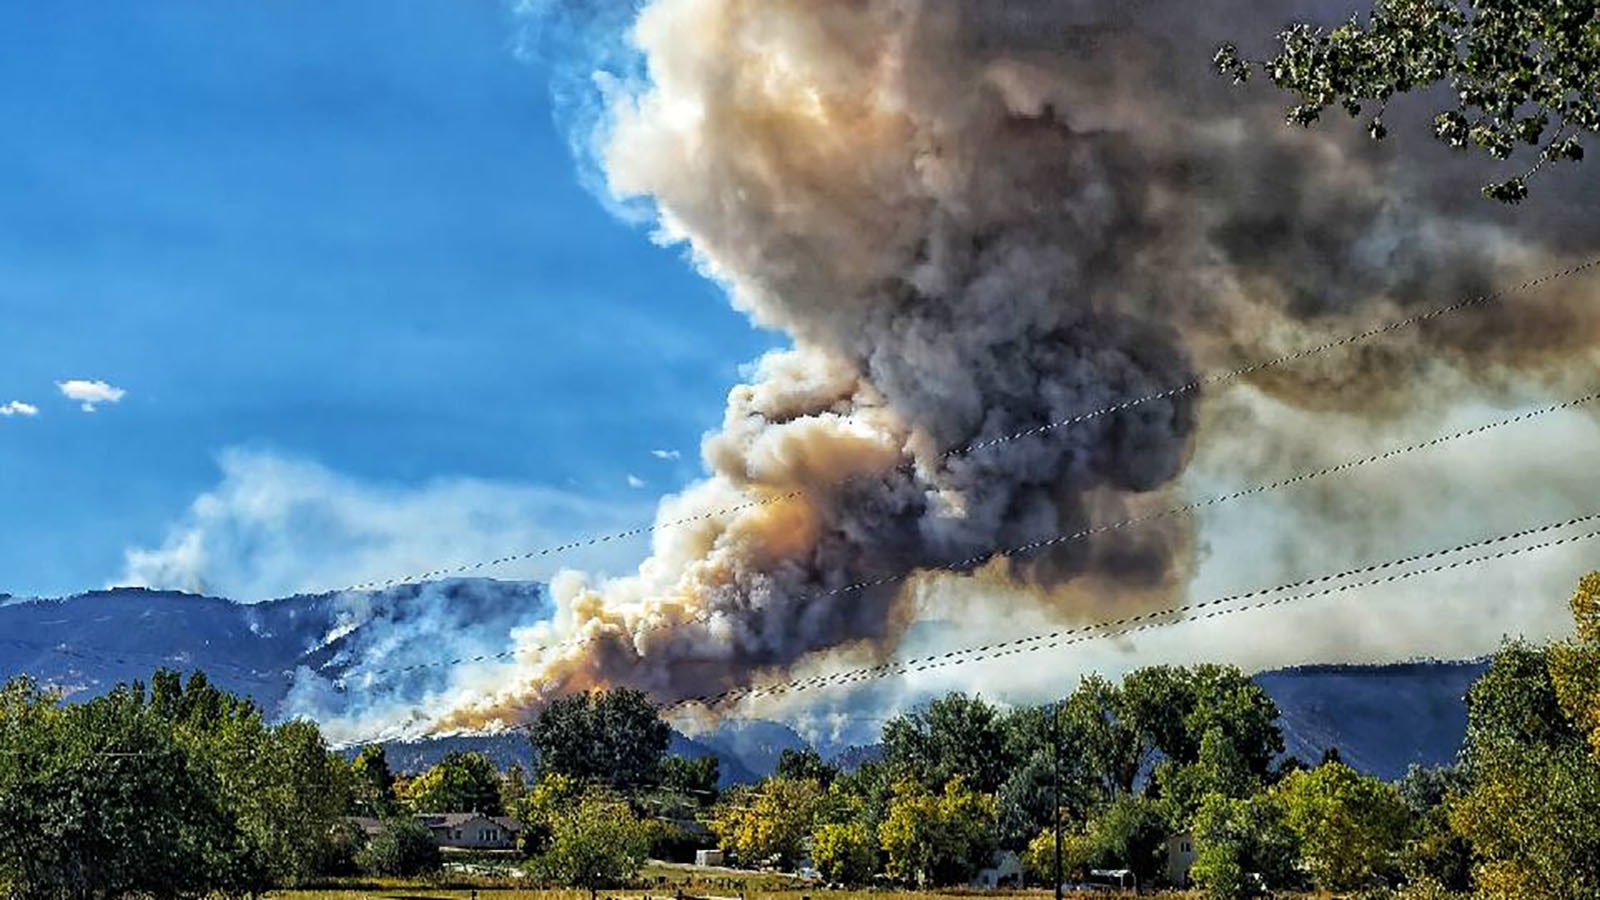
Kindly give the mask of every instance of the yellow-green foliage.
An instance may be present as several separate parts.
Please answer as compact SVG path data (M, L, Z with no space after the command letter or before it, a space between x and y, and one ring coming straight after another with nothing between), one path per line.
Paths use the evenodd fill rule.
M1600 572L1593 572L1583 578L1570 601L1576 628L1576 635L1571 641L1553 646L1550 664L1551 675L1557 696L1564 710L1585 733L1592 748L1600 754Z
M589 791L575 804L569 804L552 817L550 846L538 862L545 875L558 883L583 887L593 890L617 886L637 874L648 853L650 831L634 814L625 800L607 790L596 788Z
M1022 859L1025 870L1031 880L1048 884L1053 883L1055 845L1053 829L1047 829L1035 837L1029 844ZM1089 836L1080 832L1064 828L1062 843L1062 872L1064 878L1071 879L1075 874L1086 868L1093 851L1092 841Z
M1412 824L1409 810L1395 788L1371 776L1361 774L1341 763L1331 762L1310 771L1296 771L1277 787L1284 804L1286 822L1300 839L1304 864L1317 886L1327 890L1342 891L1365 887L1396 871L1399 854L1409 836Z
M946 783L943 793L935 796L918 782L903 781L896 784L887 815L879 827L880 844L887 855L886 875L906 883L944 885L964 882L975 871L987 863L994 848L994 831L997 809L994 797L969 790L959 777Z
M734 789L714 811L709 825L722 847L748 866L776 857L783 864L791 864L800 858L823 797L823 792L818 782L811 779L771 778L752 788Z
M878 848L875 836L863 821L844 822L819 826L813 837L812 860L819 873L829 882L841 884L866 884L877 870Z

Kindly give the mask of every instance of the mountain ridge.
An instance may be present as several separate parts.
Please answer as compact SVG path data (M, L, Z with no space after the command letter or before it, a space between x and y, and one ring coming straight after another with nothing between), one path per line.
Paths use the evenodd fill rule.
M0 677L24 673L64 689L69 696L92 696L118 683L144 679L158 666L203 670L216 686L251 698L276 718L301 715L327 719L350 714L370 690L382 690L393 704L415 703L445 685L446 671L437 661L503 652L513 647L512 630L546 620L554 609L543 586L535 582L456 579L371 592L302 594L256 604L241 604L218 597L140 588L106 589L63 598L0 598ZM1320 663L1263 671L1251 676L1279 704L1287 754L1312 762L1333 746L1349 764L1385 778L1398 778L1410 764L1433 765L1453 761L1466 727L1464 692L1486 666L1485 660L1416 660L1384 664ZM770 775L782 751L812 746L792 727L782 722L726 722L692 736L674 733L673 753L718 756L728 783ZM504 765L524 751L493 736L390 742L402 759L437 761L452 746L477 743ZM820 748L851 767L882 752L877 745ZM340 691L325 686L347 681L361 687Z

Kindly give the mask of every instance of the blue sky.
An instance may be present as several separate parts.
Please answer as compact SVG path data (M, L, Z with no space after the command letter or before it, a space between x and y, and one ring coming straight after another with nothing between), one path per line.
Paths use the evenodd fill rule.
M456 556L647 514L654 495L695 475L699 434L716 424L739 367L778 339L754 330L674 250L654 247L643 229L617 221L583 187L551 113L546 73L513 52L517 26L502 0L340 3L336 12L314 0L258 4L200 1L129 4L21 4L8 10L0 46L0 402L25 401L40 413L0 417L0 593L59 595L119 580L128 548L157 548L251 491L249 478L299 478L303 494L345 491L429 520L432 503L471 505L456 521L485 521L482 534L444 551ZM88 414L56 387L66 379L102 380L127 395ZM416 560L426 546L367 557L351 578ZM298 580L254 582L262 591L346 573L336 560L322 560ZM265 539L256 525L234 529L234 551L246 556ZM487 496L536 498L483 516ZM322 514L302 509L272 527ZM494 515L546 520L507 524Z

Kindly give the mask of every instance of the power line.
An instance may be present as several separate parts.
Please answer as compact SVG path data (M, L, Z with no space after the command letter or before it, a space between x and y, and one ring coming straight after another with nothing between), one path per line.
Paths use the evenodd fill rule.
M983 554L942 565L927 565L910 568L887 575L813 593L805 600L819 600L896 582L919 572L939 570L962 571L996 556L1009 556L1076 541L1162 519L1186 514L1352 470L1472 437L1592 402L1600 398L1600 391L1570 400L1558 402L1486 423L1269 482L1111 523L1059 534L1011 547L996 548ZM366 670L363 675L380 676L474 663L504 661L525 653L565 649L583 643L580 638L466 658L414 664L402 667ZM708 624L717 612L712 611L677 622L647 627L645 631L662 630L687 624Z
M763 687L735 688L715 694L687 698L660 706L662 714L694 706L715 706L729 701L822 690L1084 643L1357 591L1598 538L1599 529L1399 572L1389 570L1470 551L1487 548L1600 520L1600 511L1381 562L1186 604L1180 604L1080 626L1020 636L1010 639L872 666L849 669ZM343 747L385 740L376 736L367 739L342 742ZM1366 580L1346 581L1371 575Z
M1181 604L1088 625L1028 635L1004 641L786 682L772 686L733 689L716 694L680 700L663 708L670 709L694 705L710 706L737 699L794 693L856 683L1075 644L1096 639L1120 636L1148 629L1196 621L1372 587L1600 537L1600 529L1410 571L1389 574L1363 581L1349 582L1236 607L1229 604L1389 570L1411 564L1546 533L1600 519L1600 513L1592 513L1552 523L1383 562L1189 604ZM1191 615L1200 610L1212 610L1200 616Z
M1449 314L1485 304L1599 267L1600 257L1528 280L1518 285L1464 299L1339 338L1230 369L1218 371L1166 389L947 451L939 458L946 460L1089 421L1151 403L1192 393L1204 387L1234 381L1256 373L1378 337ZM790 490L764 498L660 523L656 523L476 562L450 566L384 580L373 580L322 593L336 593L384 589L402 584L463 575L517 562L524 562L643 535L751 509L760 508L804 496L804 490ZM834 486L846 484L850 479L841 479Z
M1114 522L1056 535L939 566L924 566L819 592L806 599L815 600L863 590L900 580L917 572L938 569L961 571L995 556L1025 553L1196 511L1326 477L1475 436L1599 400L1600 391L1577 398L1548 405L1486 423L1258 485ZM369 669L356 674L368 677L409 674L413 672L473 664L503 662L529 652L560 650L583 643L579 639L396 667ZM50 645L6 638L7 643L35 647L78 658L127 665L133 664L126 656L143 655L171 662L169 655L125 652L98 654L91 648L70 649L63 645ZM265 671L224 663L207 665L237 670L241 679L265 684L292 676L293 670L283 670L264 678ZM646 630L659 630L693 623L707 624L717 613L711 612L681 622L654 626ZM344 690L347 680L343 675L333 681L336 687Z

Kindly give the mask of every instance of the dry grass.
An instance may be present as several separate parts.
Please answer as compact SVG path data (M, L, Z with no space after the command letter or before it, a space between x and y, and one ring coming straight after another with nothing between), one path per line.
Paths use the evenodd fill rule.
M945 893L926 890L754 890L743 892L747 900L877 900L972 900L981 896L998 900L1043 900L1051 896L1049 890L951 890ZM473 900L471 887L433 887L425 882L379 881L326 890L280 890L266 896L275 900L365 900L370 897L391 900ZM477 888L477 895L484 900L590 900L586 890L536 890L486 886ZM653 894L639 890L603 890L599 897L617 900L670 900L675 894L659 890ZM1189 900L1195 894L1143 894L1145 900ZM707 890L694 896L737 900L739 895ZM1108 894L1082 894L1074 897L1116 897Z

